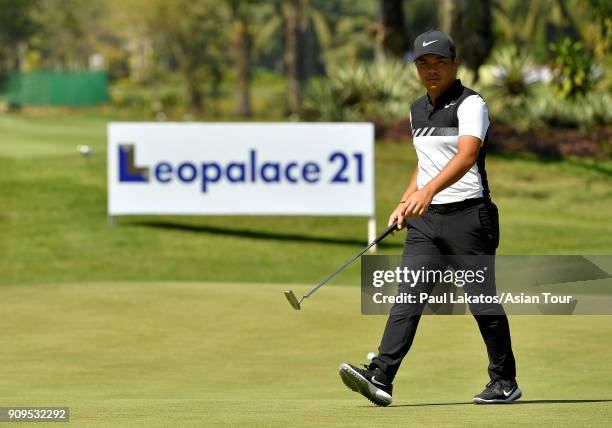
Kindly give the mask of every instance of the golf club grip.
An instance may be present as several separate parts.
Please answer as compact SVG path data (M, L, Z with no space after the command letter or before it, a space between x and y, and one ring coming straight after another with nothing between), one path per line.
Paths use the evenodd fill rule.
M397 230L397 222L394 222L393 224L389 226L375 239L374 243L378 243L388 236L390 234Z

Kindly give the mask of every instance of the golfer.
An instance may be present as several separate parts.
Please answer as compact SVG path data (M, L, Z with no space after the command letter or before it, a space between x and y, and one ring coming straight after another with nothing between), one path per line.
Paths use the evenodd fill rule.
M494 270L494 255L499 242L498 212L490 197L485 164L487 133L489 122L487 105L478 93L466 87L456 78L458 65L453 41L446 33L431 30L418 36L414 42L414 61L420 79L428 93L411 104L410 116L414 145L419 163L413 172L410 182L389 219L389 225L396 221L399 229L408 228L403 255L403 266L413 270L456 268L476 268L484 264L490 270L484 285L469 284L463 289L467 295L495 295ZM414 304L397 303L392 307L376 357L363 369L344 363L340 367L340 376L347 387L363 395L376 405L385 406L391 404L394 378L413 341L425 303ZM472 399L476 403L508 403L520 398L521 392L515 380L516 372L508 321L501 304L468 304L475 318L485 343L489 361L488 372L490 380L483 391ZM399 290L410 293L431 292L436 283L422 280L415 284L398 284ZM440 353L440 358L447 358L449 353Z

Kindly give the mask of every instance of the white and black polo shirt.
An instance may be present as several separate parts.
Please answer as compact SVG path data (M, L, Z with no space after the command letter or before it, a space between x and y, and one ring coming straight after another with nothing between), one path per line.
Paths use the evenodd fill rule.
M442 204L462 201L468 199L490 196L485 168L487 134L489 123L488 110L484 99L476 92L462 85L458 78L436 101L435 108L428 95L419 98L411 106L410 118L412 127L413 143L417 153L418 165L417 187L421 189L442 170L445 166L458 152L457 144L461 135L475 136L481 140L481 146L476 164L459 180L434 196L431 204Z

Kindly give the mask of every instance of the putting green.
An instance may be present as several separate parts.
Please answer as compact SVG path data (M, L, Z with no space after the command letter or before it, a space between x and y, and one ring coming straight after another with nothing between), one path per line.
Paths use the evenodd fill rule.
M204 426L208 425L349 426L414 425L418 426L497 425L595 426L608 424L612 417L612 350L609 339L612 317L511 317L511 324L523 400L510 406L476 406L468 403L486 382L486 355L474 321L467 316L424 317L413 348L395 382L394 407L377 408L343 386L336 373L342 361L364 362L366 353L376 349L386 318L359 315L359 288L333 285L322 289L297 312L290 307L282 293L283 285L211 283L85 283L6 286L0 287L2 345L0 349L0 401L2 406L70 406L72 423L78 426ZM299 295L309 286L292 286Z

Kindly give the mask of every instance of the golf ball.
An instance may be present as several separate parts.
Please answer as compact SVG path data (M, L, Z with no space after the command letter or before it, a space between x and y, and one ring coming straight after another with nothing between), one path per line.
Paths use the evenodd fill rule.
M84 156L90 156L92 153L92 151L90 147L86 145L78 145L76 150Z
M372 361L375 356L376 356L373 352L369 352L367 355L367 359L371 361Z

